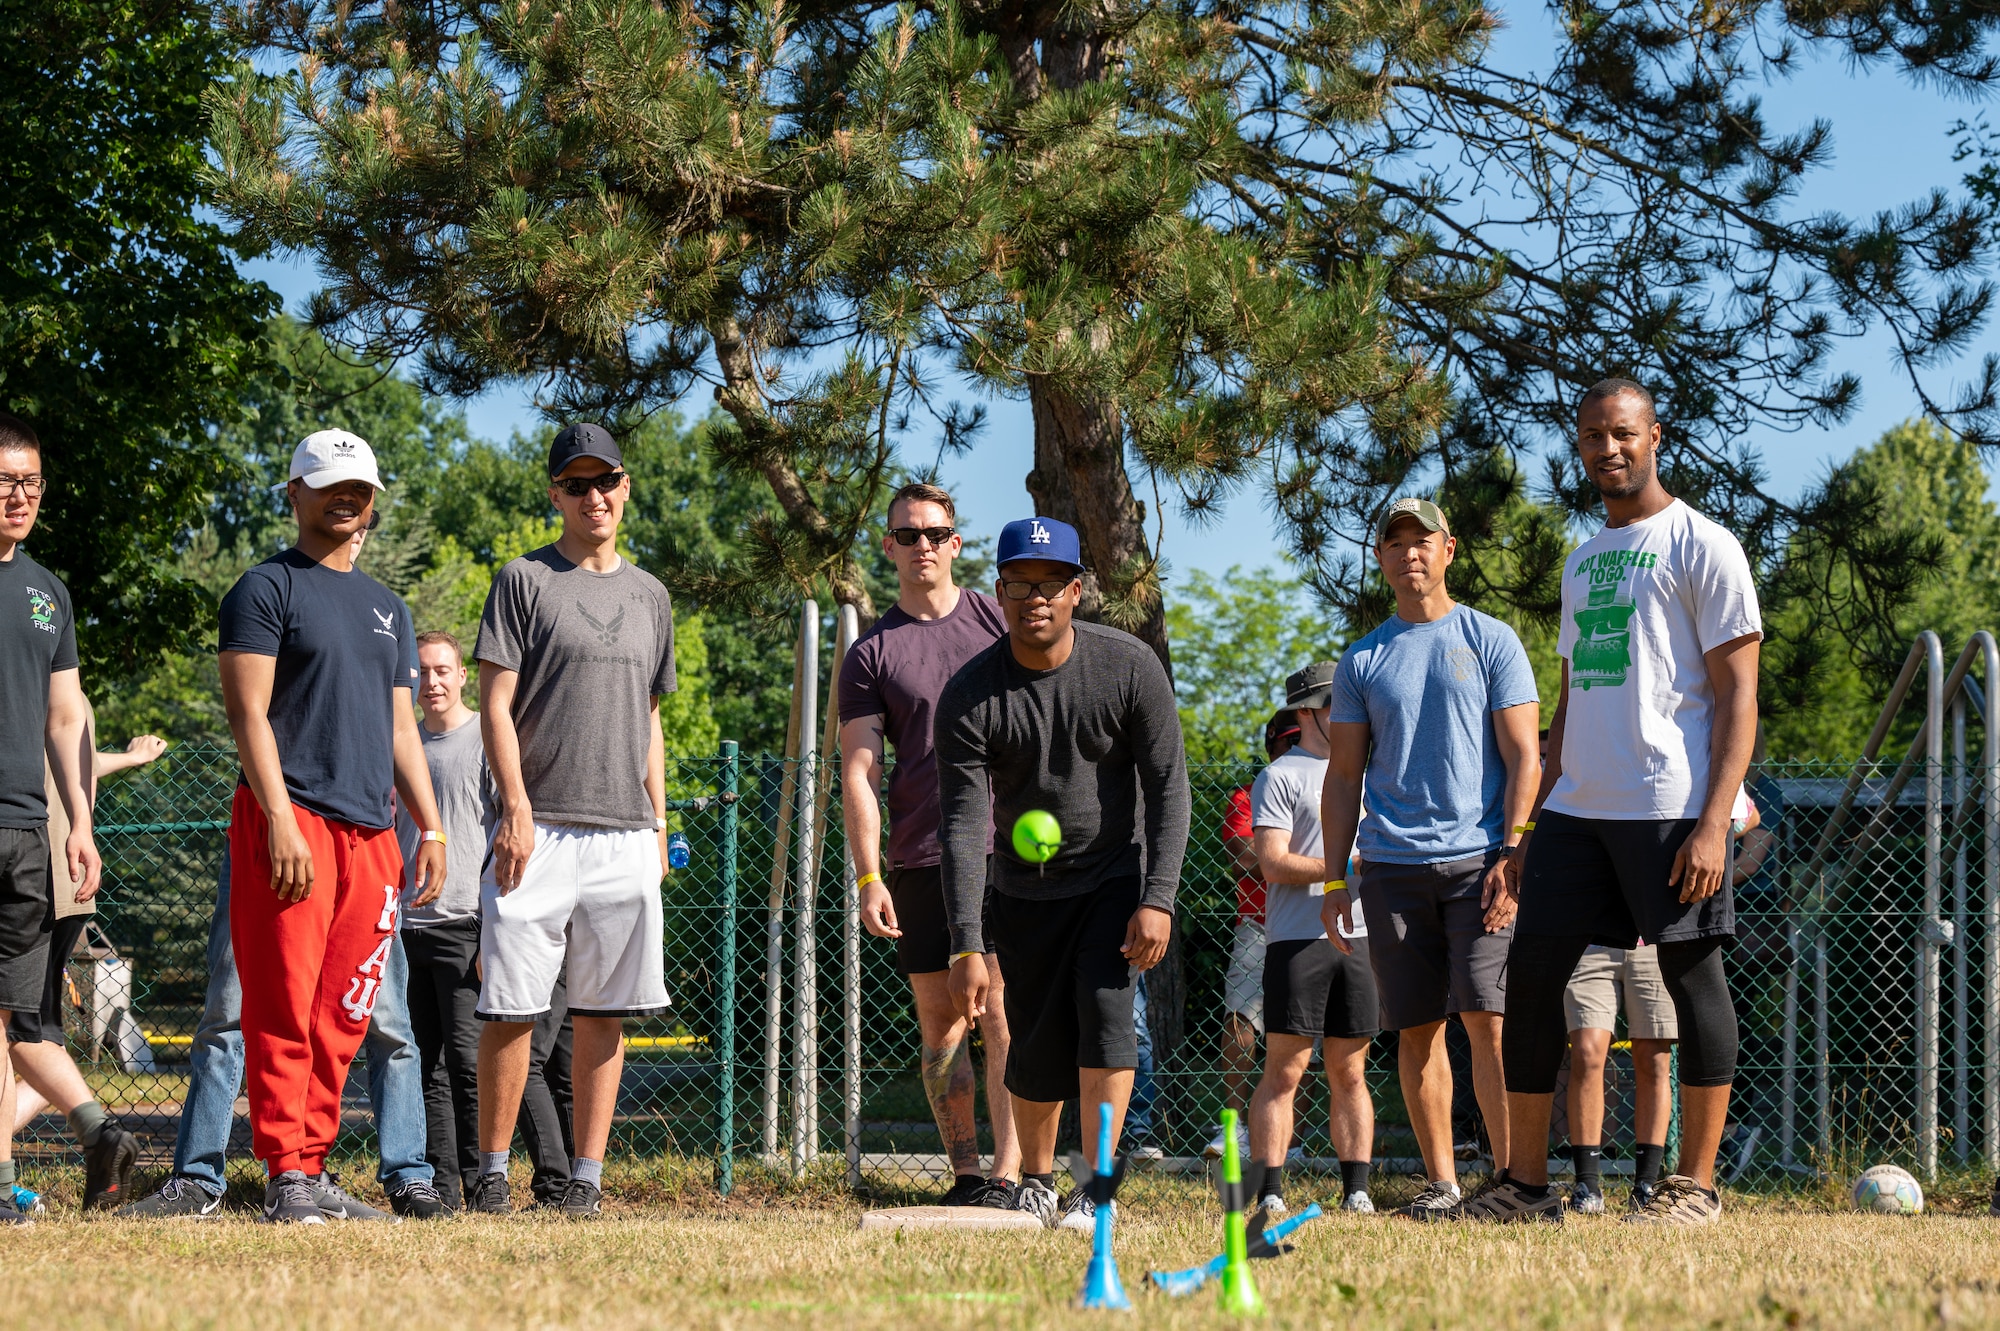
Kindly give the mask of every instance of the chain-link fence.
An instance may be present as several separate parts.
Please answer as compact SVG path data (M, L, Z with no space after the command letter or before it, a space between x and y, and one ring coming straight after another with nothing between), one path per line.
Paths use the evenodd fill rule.
M1930 1140L1941 1165L1989 1163L2000 1142L2000 1085L1989 1017L1996 978L1993 876L1986 789L1978 767L1946 759L1932 790L1922 766L1894 792L1887 768L1777 763L1759 769L1752 788L1775 844L1739 896L1740 938L1728 961L1742 1023L1742 1059L1723 1171L1738 1187L1807 1187L1879 1159L1923 1167ZM892 945L860 931L845 865L835 765L736 755L730 744L716 757L671 760L672 825L689 837L693 859L664 883L670 1015L628 1025L628 1060L613 1151L711 1162L725 1191L739 1164L781 1177L812 1172L901 1189L950 1176L918 1073L918 1027L908 984L894 972ZM100 1099L147 1143L155 1167L171 1156L208 979L205 957L236 762L228 750L181 747L151 767L106 782L97 815L106 868L98 925L70 966L70 1046ZM1194 816L1173 952L1147 980L1152 1057L1149 1139L1164 1155L1157 1168L1197 1170L1234 1076L1251 1083L1260 1054L1235 1052L1222 993L1237 919L1237 867L1222 833L1231 793L1251 781L1255 769L1208 766L1192 770ZM1370 1054L1378 1117L1375 1154L1396 1166L1417 1156L1398 1090L1392 1034ZM1615 1172L1632 1143L1630 1059L1616 1052L1608 1073L1607 1155ZM1307 1168L1331 1166L1323 1080L1303 1091L1299 1127ZM21 1136L28 1159L63 1160L71 1149L60 1117L36 1117ZM1470 1156L1481 1136L1462 1039L1456 1046L1458 1138ZM350 1086L347 1149L373 1150L362 1056ZM240 1100L234 1150L248 1149ZM823 810L804 824L780 811Z

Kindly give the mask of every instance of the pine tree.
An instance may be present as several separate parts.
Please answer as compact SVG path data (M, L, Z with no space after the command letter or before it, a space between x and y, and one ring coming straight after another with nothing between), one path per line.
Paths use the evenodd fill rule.
M216 195L249 243L311 254L328 281L311 314L319 329L379 356L414 358L431 388L469 394L499 379L533 383L552 415L597 414L623 427L707 382L736 427L715 440L726 462L767 481L785 516L766 533L761 569L873 610L854 544L911 439L971 448L984 422L979 392L1027 397L1035 425L1037 507L1084 532L1092 611L1167 648L1147 501L1202 515L1235 494L1266 499L1323 597L1351 622L1365 617L1370 519L1398 492L1441 492L1468 533L1462 581L1495 608L1549 616L1566 519L1595 503L1563 447L1579 388L1615 372L1653 386L1670 427L1672 486L1732 524L1773 568L1796 533L1863 542L1875 512L1866 493L1832 489L1787 506L1765 492L1755 439L1850 411L1858 385L1827 367L1839 339L1888 325L1915 381L1978 334L1991 296L1977 274L1993 240L1988 205L1943 194L1861 221L1795 211L1798 182L1830 153L1824 124L1785 134L1766 125L1754 89L1804 40L1968 87L1990 80L1991 6L1968 0L1931 7L1567 3L1555 72L1539 79L1485 63L1495 15L1476 0L1281 5L1235 0L1027 0L906 5L632 0L254 0L233 13L237 41L262 63L213 96ZM1990 361L1960 397L1925 401L1974 441L1994 438L1999 372ZM1858 568L1865 590L1828 614L1898 594L1908 550L1877 548ZM1505 556L1481 575L1482 540Z

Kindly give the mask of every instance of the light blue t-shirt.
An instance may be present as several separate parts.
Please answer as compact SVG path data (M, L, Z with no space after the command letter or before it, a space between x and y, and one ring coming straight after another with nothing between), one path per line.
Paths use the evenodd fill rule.
M1498 747L1491 712L1539 700L1528 657L1513 629L1495 618L1459 604L1441 620L1420 625L1393 617L1355 643L1341 660L1332 687L1330 722L1369 724L1371 747L1355 854L1362 860L1404 864L1441 863L1478 855L1503 842L1506 769Z

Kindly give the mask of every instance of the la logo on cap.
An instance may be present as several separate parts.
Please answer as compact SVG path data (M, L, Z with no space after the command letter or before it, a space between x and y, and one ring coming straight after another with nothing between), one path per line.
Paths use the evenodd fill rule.
M1053 541L1050 531L1037 520L1031 520L1030 542L1040 544L1049 544Z

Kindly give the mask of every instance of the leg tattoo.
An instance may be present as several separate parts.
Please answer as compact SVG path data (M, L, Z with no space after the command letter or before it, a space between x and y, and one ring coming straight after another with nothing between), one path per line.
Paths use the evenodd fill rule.
M979 1173L979 1153L974 1111L975 1075L968 1040L963 1038L944 1048L922 1047L921 1081L955 1174Z

